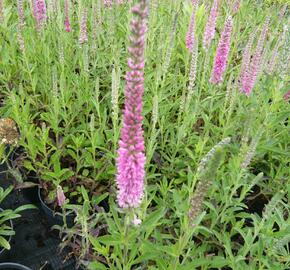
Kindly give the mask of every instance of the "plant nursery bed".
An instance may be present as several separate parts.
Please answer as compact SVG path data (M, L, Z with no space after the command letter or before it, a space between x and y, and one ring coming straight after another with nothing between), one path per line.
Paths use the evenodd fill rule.
M52 230L40 208L40 204L34 204L39 208L31 210L27 210L21 214L21 217L13 221L13 227L15 231L15 235L12 238L11 243L11 250L8 251L0 258L0 262L12 262L22 264L27 266L34 270L71 270L76 269L76 264L73 258L70 258L70 253L68 249L60 252L58 247L61 241L58 236L58 232ZM22 191L13 191L1 205L2 209L15 208L24 204L30 203L30 201L24 196ZM11 179L7 179L2 173L1 178L0 186L7 187L11 183ZM4 167L0 167L1 171L3 171Z

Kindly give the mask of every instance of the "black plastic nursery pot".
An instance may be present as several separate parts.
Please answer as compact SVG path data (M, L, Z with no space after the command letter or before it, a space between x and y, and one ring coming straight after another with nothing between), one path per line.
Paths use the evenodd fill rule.
M56 225L63 226L64 224L63 220L63 216L61 213L55 212L45 203L42 197L41 190L42 189L38 188L38 197L41 204L41 208L43 211L46 217L47 221L50 226ZM73 228L75 215L73 214L68 214L66 217L66 221L67 225L70 229L72 226Z
M45 270L71 270L76 269L76 260L72 255L70 249L65 247L62 251L59 247L61 240L56 232L51 230L51 226L48 221L44 211L42 211L41 203L38 197L38 189L37 192L37 203L34 204L40 207L37 209L31 209L23 212L20 217L13 221L13 230L15 231L15 235L11 237L10 246L11 244L11 250L3 250L3 254L1 251L0 263L6 263L6 262L20 264L25 266L32 270L40 269ZM30 203L30 200L24 196L23 190L16 190L10 193L7 198L3 201L1 205L3 209L14 209L22 205ZM0 176L0 186L4 188L14 184L15 180L11 174L4 174ZM0 165L0 171L8 171L4 164ZM8 268L6 264L3 269L24 269L22 268Z
M6 257L8 252L10 251L4 248L1 249L0 250L0 262L4 260L5 260ZM6 239L9 243L10 245L12 237L13 236L9 236L9 237L10 238ZM13 230L13 224L11 220L9 220L10 225ZM3 212L4 211L1 207L0 210L0 212Z
M26 198L27 198L30 203L38 203L38 186L34 186L32 187L25 187L21 188L21 191L25 197ZM23 148L19 147L19 148L14 149L10 154L7 160L8 164L9 162L9 167L14 168L15 168L15 164L24 152ZM22 176L25 176L25 183L33 183L36 185L38 184L38 177L36 173L34 172L28 171L23 168L20 168L19 170ZM7 146L5 150L6 150L6 154L9 154L9 146Z
M11 263L7 262L8 263L0 263L0 269L4 269L7 270L9 269L14 270L12 269L19 270L31 270L31 268L26 267L26 266L15 263Z

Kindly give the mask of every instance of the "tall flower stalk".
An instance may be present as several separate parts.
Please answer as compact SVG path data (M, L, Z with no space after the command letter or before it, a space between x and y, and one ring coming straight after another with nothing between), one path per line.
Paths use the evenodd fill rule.
M71 32L71 28L69 14L69 0L65 0L64 5L65 20L64 21L65 31L67 32Z
M148 13L147 0L140 0L132 9L133 17L130 24L131 34L129 38L130 45L128 49L129 53L128 65L129 69L126 74L125 101L125 107L123 111L123 123L119 145L117 161L117 171L116 180L118 188L118 205L122 208L134 208L140 205L144 193L145 163L145 150L142 125L142 101L144 89L144 66L145 62L144 58L145 38L145 34L147 30L146 22Z
M188 28L188 30L186 36L186 47L191 53L192 51L194 46L195 38L195 20L196 8L196 4L197 3L193 2L193 10L191 15L190 22Z
M38 31L43 27L46 21L47 17L47 12L46 7L45 0L33 0L33 11L36 22L36 27Z
M272 74L273 74L275 70L277 65L277 61L279 57L279 50L281 46L282 46L285 41L286 36L287 32L287 30L286 26L283 30L283 32L278 39L274 48L272 52L271 57L268 63L267 69L267 73L271 75ZM289 54L288 57L289 59Z
M243 159L243 160L240 167L243 169L247 169L247 168L251 162L255 154L256 150L257 147L261 137L262 137L264 130L263 126L261 126L258 130L255 136L252 140L250 144L246 153L244 154Z
M216 24L218 13L219 0L214 0L210 13L205 29L204 35L203 38L203 45L204 49L208 50L214 37L215 33Z
M222 77L226 69L227 65L228 57L230 49L231 35L233 26L233 22L231 17L230 17L226 20L225 24L224 29L219 42L214 63L214 65L210 81L211 83L216 84L221 83L223 79Z
M169 67L172 53L174 47L174 43L175 39L176 31L178 20L179 13L176 13L174 17L174 19L173 23L172 28L169 39L168 46L166 53L164 62L163 67L163 71L162 73L164 79L165 77Z
M88 42L87 24L87 9L84 9L82 15L80 29L80 33L79 42L80 44L84 44L84 43Z
M256 31L253 31L250 36L248 41L244 49L243 53L242 60L239 77L238 78L238 86L242 91L242 82L246 79L246 75L247 69L249 66L251 59L251 51L253 46L254 40L256 33Z
M256 81L261 70L262 65L263 61L263 56L264 44L266 39L267 31L268 33L269 21L269 17L264 24L258 41L254 55L253 54L252 59L248 65L248 66L245 71L242 82L242 91L248 96L249 96L253 89Z
M241 0L237 0L233 3L232 10L233 14L235 14L239 11L241 3Z
M113 4L113 0L104 0L103 3L105 7L111 7Z
M197 69L198 51L198 40L196 39L192 50L190 67L189 78L188 93L186 99L185 110L187 111L188 108L190 104L193 93L195 82L197 73Z
M21 28L24 26L25 16L24 18L24 13L23 0L17 0L17 6L18 14L19 28Z

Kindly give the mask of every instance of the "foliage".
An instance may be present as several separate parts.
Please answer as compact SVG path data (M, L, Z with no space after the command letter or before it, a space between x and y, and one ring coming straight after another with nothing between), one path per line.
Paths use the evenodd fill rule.
M260 29L266 18L270 15L270 24L263 55L266 65L287 21L287 14L280 18L281 2L243 0L238 12L233 15L233 30L228 63L223 82L217 86L210 84L209 80L216 50L225 19L231 11L228 1L221 1L216 34L209 51L204 51L201 43L211 1L202 1L196 11L197 63L196 77L192 93L188 93L191 57L185 45L185 37L192 10L191 1L150 0L149 28L147 34L143 122L146 150L146 189L141 207L133 212L117 208L114 183L116 150L119 137L123 100L124 76L127 66L127 40L130 15L129 4L103 8L100 1L74 1L70 15L72 32L65 32L63 9L48 9L48 21L40 32L36 29L29 5L25 4L25 26L19 30L15 1L5 1L3 20L0 26L1 43L0 78L1 117L10 117L16 122L20 133L19 144L24 150L21 166L37 174L41 185L46 191L47 203L55 203L57 185L62 187L68 200L63 209L75 213L75 228L60 228L65 244L70 246L89 269L181 269L286 269L290 267L289 246L289 185L289 105L283 98L290 76L280 70L282 66L280 57L273 74L268 75L262 71L251 95L247 97L237 89L235 82L239 74L244 49L252 32ZM232 138L219 167L202 175L202 179L210 176L211 183L204 197L201 211L195 221L196 226L190 230L187 218L190 207L190 199L194 196L201 178L198 172L199 164L208 151L225 137ZM79 44L79 24L82 8L88 6L88 43ZM101 200L109 201L110 212L99 211ZM21 37L25 47L21 48ZM139 219L143 222L133 225Z
M28 205L23 205L19 207L14 210L10 209L0 209L0 248L8 249L9 251L10 247L11 249L9 240L11 236L15 235L11 221L22 216L19 213L25 210L35 208L33 205L30 205L26 204ZM0 189L0 203L10 194L13 189L13 186L11 186L4 190L1 186Z

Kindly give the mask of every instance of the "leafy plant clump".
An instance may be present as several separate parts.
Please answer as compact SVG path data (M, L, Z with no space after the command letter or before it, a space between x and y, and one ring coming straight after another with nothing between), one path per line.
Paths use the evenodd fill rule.
M11 248L10 244L11 236L15 235L15 231L13 229L13 225L12 221L22 216L19 213L28 209L36 208L35 207L35 206L27 204L28 205L23 205L13 210L11 209L6 209L4 210L0 208L0 249L5 249L9 250ZM0 205L4 199L10 194L13 189L13 186L11 186L4 190L1 186L0 189Z
M61 248L69 247L80 265L88 269L143 269L158 270L217 269L286 269L290 268L289 247L289 178L289 88L289 6L287 1L213 0L208 1L186 0L133 0L102 0L56 1L52 0L16 1L0 0L0 71L0 152L10 164L8 170L18 182L17 187L39 186L44 202L56 212L63 214L64 226L56 226L63 241ZM66 214L72 214L74 221L73 227L67 226ZM13 151L18 154L10 158Z

